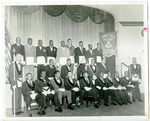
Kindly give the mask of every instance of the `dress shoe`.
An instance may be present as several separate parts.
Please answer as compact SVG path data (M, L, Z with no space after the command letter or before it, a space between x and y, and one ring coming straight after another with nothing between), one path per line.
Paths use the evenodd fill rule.
M42 115L45 115L47 113L44 111L42 111Z
M127 102L123 101L123 104L126 105L127 105Z
M133 99L133 103L134 102L137 100Z
M43 114L39 111L36 113L41 116Z
M57 112L62 112L63 111L61 107L57 108L60 110Z
M19 115L21 113L17 112L16 111L15 115ZM13 114L14 116L14 113Z
M74 107L72 105L68 105L68 109L73 110L74 110Z
M120 102L118 104L121 106L124 104Z
M138 101L143 102L143 100L139 99L138 100Z
M130 102L129 100L128 103L132 104L131 100Z
M20 114L25 112L21 111L17 113L19 113Z
M115 102L111 102L112 105L117 105L117 103Z
M94 104L95 109L96 108L99 108L98 104Z
M32 114L30 112L29 117L32 117Z
M105 106L109 106L108 103L104 103Z

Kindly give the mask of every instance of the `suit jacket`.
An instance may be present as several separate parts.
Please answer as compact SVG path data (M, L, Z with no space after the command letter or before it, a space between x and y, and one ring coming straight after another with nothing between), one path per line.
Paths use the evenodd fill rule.
M136 68L134 70L134 67L132 63L129 67L130 70L128 71L131 73L130 77L131 79L131 75L134 74L138 74L139 75L139 79L141 79L142 78L141 73L141 65L140 64L136 64Z
M96 57L97 56L101 56L102 59L103 57L103 51L100 49L99 51L96 47L93 51L94 59L95 57L95 62L97 62Z
M98 77L99 74L99 70L98 67L96 65L94 65L95 66L95 71L93 69L91 65L87 66L87 71L89 75L89 77L93 77L94 74L95 74L96 77ZM93 73L95 73L93 74ZM90 68L91 68L91 69Z
M53 68L51 68L48 64L46 67L45 65L46 77L54 77L55 75L56 68L53 64Z
M81 77L79 81L80 85L80 87L83 91L84 89L84 87L94 87L93 82L92 84L92 79L91 78L87 78L89 79L89 84L87 83L84 77L82 77L82 79Z
M74 82L72 83L69 78L65 78L64 81L64 85L66 90L70 90L74 88L74 87L78 87L77 80L73 78L72 81Z
M130 77L128 81L125 76L121 78L121 85L127 87L125 86L129 85L129 82L131 82Z
M86 53L86 59L89 63L89 58L94 58L94 53L92 52L91 54L90 50L87 50Z
M60 57L63 57L70 58L70 54L69 49L65 47L65 49L64 51L61 47L59 48L58 48L56 60L57 63L59 63L60 59Z
M19 48L17 45L18 44L15 44L11 45L11 59L14 60L13 53L14 48L15 50L15 56L17 54L21 54L23 57L24 62L25 60L25 52L23 44L22 46L21 44Z
M24 97L25 98L29 96L30 96L31 92L29 91L35 91L35 84L33 80L32 82L33 86L32 86L27 82L29 81L26 81L22 83L22 87L21 90Z
M12 90L12 86L17 85L17 82L18 78L22 78L22 72L23 68L22 70L23 65L21 63L20 67L21 67L19 72L19 70L17 65L16 62L15 63L11 63L9 66L9 77L11 84L11 88ZM15 79L14 76L14 70L15 72ZM14 67L15 64L15 69Z
M46 47L47 57L52 57L56 58L57 54L57 48L55 47L54 46L51 52L50 46L48 46Z
M119 81L117 81L115 77L112 78L114 86L115 87L119 87L117 86L121 85L121 79L119 78L118 77Z
M62 66L61 69L61 76L63 79L66 78L67 75L69 71L71 71L73 74L73 69L74 65L72 64L71 63L70 70L68 68L67 65Z
M43 91L43 87L49 87L50 90L54 90L53 86L48 78L45 78L46 83L42 80L44 79L39 78L41 79L36 80L35 82L36 86L35 91L36 92L41 94Z
M64 46L69 49L70 55L70 56L74 56L74 49L75 49L73 45L72 44L69 48L69 45Z
M36 48L36 58L39 56L44 56L45 58L45 62L47 62L47 55L46 48L42 46L41 51L39 46L38 45Z
M106 64L106 69L101 63L98 65L99 71L100 72L104 72L102 73L107 74L109 70L108 69L107 65Z
M64 88L64 81L61 77L60 80L60 84L58 83L55 77L53 77L55 78L51 80L51 82L54 88L55 92L59 92L58 89L60 88Z
M24 46L25 50L25 57L33 57L34 58L34 62L36 62L36 47L35 46L31 46L31 47L30 49L28 45L26 45Z
M103 78L104 82L99 78L98 77L95 81L95 86L100 86L103 90L103 87L106 87L107 85L107 84Z
M110 81L108 77L104 79L106 83L106 87L108 88L112 86L114 86L113 79L111 83L111 79Z
M83 46L83 54L81 51L79 47L75 48L75 63L78 63L79 65L79 56L86 56L86 50Z

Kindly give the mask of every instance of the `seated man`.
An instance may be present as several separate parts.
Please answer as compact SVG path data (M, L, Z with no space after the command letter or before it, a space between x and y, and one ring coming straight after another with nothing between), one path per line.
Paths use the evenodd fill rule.
M69 59L67 59L67 64L61 67L61 76L64 80L67 76L68 72L69 72L73 73L73 69L74 65L72 63L71 65L71 60Z
M121 78L121 85L126 88L127 91L132 93L132 100L130 100L130 101L134 100L132 101L135 101L135 97L136 99L135 95L135 91L134 87L136 86L132 85L132 84L128 74L128 71L125 71L124 73L124 77Z
M45 71L42 71L40 77L41 75L40 79L35 81L36 87L36 92L39 94L44 95L45 98L48 98L48 102L50 99L54 100L55 107L55 111L62 112L62 110L60 106L60 103L58 98L58 94L55 92L53 87L48 78L46 78L46 74ZM37 113L40 115L44 115L46 114L45 109L45 107L41 107L40 111ZM46 99L44 103L48 103L46 101ZM41 100L37 100L40 102L41 102Z
M73 110L74 110L74 107L70 104L72 103L71 96L71 91L67 90L65 90L64 85L64 81L60 76L60 72L57 70L56 70L54 79L51 80L51 82L53 86L56 93L58 93L58 97L61 105L62 105L62 97L66 97L67 95L68 105L68 109Z
M55 74L56 68L54 64L54 60L52 59L49 60L49 65L48 65L45 67L46 75L47 78L54 78Z
M32 118L32 115L30 111L30 108L32 100L35 99L36 100L38 96L37 92L36 94L35 91L35 84L33 80L32 82L32 74L31 73L27 73L26 76L27 77L25 82L22 83L22 88L21 88L24 99L26 104L26 108L30 118L31 116ZM44 98L42 97L40 97L40 100L44 102Z
M116 105L116 101L119 105L122 105L122 102L120 98L117 93L117 88L114 87L114 84L111 76L111 72L108 72L107 77L108 78L105 78L106 85L107 89L106 94L105 93L104 98L108 99L109 93L111 96L111 104Z
M79 86L76 79L74 78L73 77L71 72L68 72L67 77L66 79L65 77L64 84L66 90L70 90L71 92L73 106L75 106L76 102L77 95L78 97L79 95L79 103L77 105L79 108L80 106L83 102L84 91L79 89Z
M119 73L117 70L115 73L115 77L113 77L113 79L114 87L118 89L116 90L118 95L122 101L123 103L123 104L127 105L127 103L131 103L130 99L128 95L128 93L126 89L126 88L121 86L121 79L119 77Z
M86 71L83 72L83 76L82 79L81 77L79 81L80 85L80 89L84 91L84 95L88 96L89 94L91 97L91 94L94 98L94 106L95 108L99 108L98 103L98 95L96 89L93 84L92 82L93 80L92 79L88 77L88 72Z

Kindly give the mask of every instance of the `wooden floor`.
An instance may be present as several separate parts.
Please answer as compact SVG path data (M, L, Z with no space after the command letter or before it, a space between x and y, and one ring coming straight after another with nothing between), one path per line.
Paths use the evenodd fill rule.
M100 108L96 109L97 108L94 108L93 104L90 104L89 102L89 107L87 107L85 106L86 102L84 100L83 106L80 108L75 108L75 110L68 110L66 106L67 105L62 106L63 111L64 112L60 113L54 111L54 106L50 107L47 108L46 111L47 114L42 117L60 116L136 116L134 115L144 116L144 102L140 102L138 101L131 103L133 104L124 105L120 106L120 105L113 106L115 105L111 105L107 107L103 105L103 101L101 101L101 103ZM11 109L7 109L6 112L6 117L13 117ZM39 115L37 115L37 110L31 110L33 117L39 117ZM20 115L16 116L19 117L26 117L28 116L26 112L25 112ZM143 93L142 96L142 97L144 97ZM33 106L32 108L34 108ZM22 110L24 110L23 108ZM143 98L142 99L144 100Z

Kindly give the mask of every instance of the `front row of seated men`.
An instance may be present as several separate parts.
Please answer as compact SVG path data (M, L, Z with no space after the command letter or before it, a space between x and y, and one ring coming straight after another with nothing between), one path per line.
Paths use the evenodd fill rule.
M61 107L63 103L62 101L62 97L67 97L68 107L68 109L73 110L74 110L75 106L80 107L83 103L83 98L88 95L89 96L93 96L94 102L94 106L95 108L99 108L100 103L101 99L101 94L105 95L104 96L104 104L105 106L109 106L108 99L109 99L109 95L111 95L111 104L116 105L118 104L121 105L125 104L126 106L128 103L132 103L128 94L128 90L132 92L132 96L133 102L136 98L134 87L128 76L128 72L126 70L125 75L125 76L121 78L119 78L119 73L117 72L115 73L115 77L113 78L112 79L111 74L112 73L108 72L108 77L104 79L104 75L103 72L100 72L98 78L90 78L87 71L83 71L83 77L81 77L78 82L75 78L74 79L71 72L70 71L67 73L67 77L63 80L60 76L60 72L56 69L54 78L50 80L46 77L46 72L42 71L40 75L40 79L38 79L34 81L32 79L32 75L31 73L27 73L26 77L26 81L22 83L22 88L21 88L24 99L26 103L26 106L28 113L30 117L32 116L31 112L31 108L30 108L32 100L35 100L39 107L37 114L41 115L45 115L46 114L45 109L49 104L50 100L52 100L52 101L55 106L55 111L59 112L63 111ZM79 97L79 101L77 104L76 100L78 96Z

